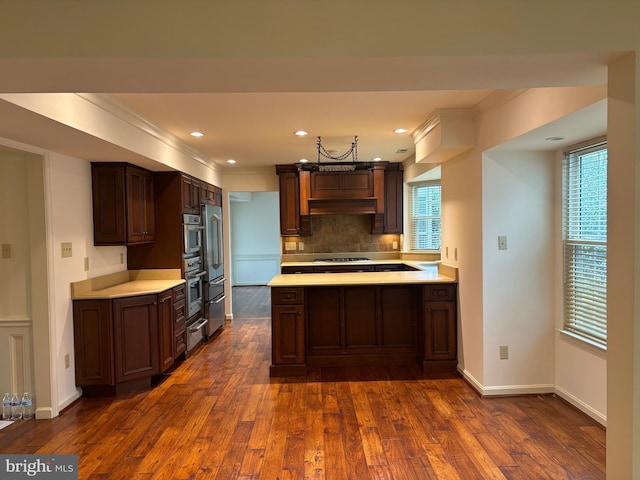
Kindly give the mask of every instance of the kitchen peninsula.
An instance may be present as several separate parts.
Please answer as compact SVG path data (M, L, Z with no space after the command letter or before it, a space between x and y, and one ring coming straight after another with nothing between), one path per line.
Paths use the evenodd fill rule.
M457 364L457 269L440 263L425 263L396 260L357 260L343 262L288 262L282 264L282 272L301 272L278 274L270 281L272 310L272 355L271 376L305 375L309 367L380 365L420 365L425 372L455 371Z

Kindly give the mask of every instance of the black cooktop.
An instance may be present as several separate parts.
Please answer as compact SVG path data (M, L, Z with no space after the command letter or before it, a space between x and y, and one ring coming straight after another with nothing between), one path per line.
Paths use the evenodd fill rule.
M315 262L349 262L364 261L368 261L371 259L364 257L334 257L332 258L319 258L312 260Z

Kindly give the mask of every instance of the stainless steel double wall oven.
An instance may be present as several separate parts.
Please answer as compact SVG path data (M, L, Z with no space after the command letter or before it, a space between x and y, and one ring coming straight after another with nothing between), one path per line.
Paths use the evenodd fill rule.
M183 215L184 245L183 257L184 261L184 277L186 281L187 293L187 306L188 318L186 326L187 332L187 352L193 350L200 342L214 334L224 324L224 300L226 296L224 292L224 261L222 233L222 210L220 206L202 205L201 210L201 215L187 214Z

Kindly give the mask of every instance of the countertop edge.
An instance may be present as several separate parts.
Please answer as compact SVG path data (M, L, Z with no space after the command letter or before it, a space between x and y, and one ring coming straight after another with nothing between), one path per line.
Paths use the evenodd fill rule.
M95 283L92 278L87 281L76 282L71 284L71 296L72 300L92 300L123 298L137 296L157 294L176 287L186 282L181 278L148 278L144 275L140 276L136 274L130 275L128 274L110 278L118 278L122 280L121 282L112 284L101 285L99 281ZM91 288L95 285L99 285L99 288Z

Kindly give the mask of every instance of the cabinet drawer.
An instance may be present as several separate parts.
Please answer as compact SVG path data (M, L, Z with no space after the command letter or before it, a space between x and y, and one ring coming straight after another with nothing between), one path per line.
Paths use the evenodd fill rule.
M424 300L428 301L455 300L456 296L456 286L453 284L440 284L438 285L431 285L424 288Z
M272 304L303 304L303 288L272 288Z
M182 300L184 301L186 297L186 286L187 285L184 284L174 287L173 291L174 297L174 303L176 303Z
M180 326L184 326L186 318L186 304L184 300L174 304L174 310L175 314L174 318L175 328L179 328Z
M177 357L186 351L186 329L183 327L181 331L177 331L175 334L175 342L176 352L175 356Z

